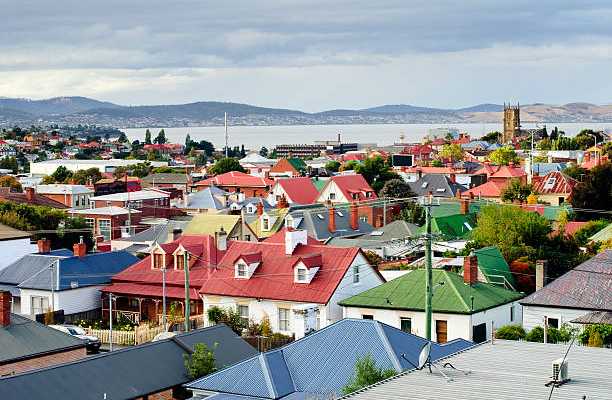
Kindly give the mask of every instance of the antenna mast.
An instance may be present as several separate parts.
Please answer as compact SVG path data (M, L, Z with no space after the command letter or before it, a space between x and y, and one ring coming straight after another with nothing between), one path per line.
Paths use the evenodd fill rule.
M225 134L225 156L227 159L228 155L228 133L227 116L227 112L225 112L224 115Z

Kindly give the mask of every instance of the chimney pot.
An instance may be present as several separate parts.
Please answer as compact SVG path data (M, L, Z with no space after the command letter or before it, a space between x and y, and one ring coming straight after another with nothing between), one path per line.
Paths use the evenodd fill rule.
M328 229L330 233L334 233L336 231L335 214L335 208L333 207L331 207L327 210L329 210L328 215Z
M456 175L455 173L451 173L450 175L450 179L451 183L454 183L452 184L456 183Z
M263 203L261 202L257 202L256 208L257 212L257 215L260 216L263 214Z
M472 255L464 257L464 269L463 273L464 277L464 283L471 285L475 284L478 280L478 260L475 255Z
M356 203L351 203L350 206L350 226L352 230L357 230L359 229L359 225L358 208Z
M27 187L25 190L25 192L26 198L28 202L32 202L34 201L35 193L35 189L32 187Z
M227 249L227 234L225 230L224 230L222 226L218 232L216 232L216 239L217 243L216 245L218 250L221 251L226 251Z
M50 240L46 239L47 238L42 238L37 241L38 251L40 253L49 253L51 250L51 244Z
M11 307L12 299L11 295L9 291L0 291L0 327L2 327L10 325L10 321Z
M77 256L81 258L86 256L87 250L86 244L81 241L82 242L76 243L73 246L73 250L74 256Z
M545 286L547 273L548 261L546 260L537 260L536 263L536 291L543 288Z

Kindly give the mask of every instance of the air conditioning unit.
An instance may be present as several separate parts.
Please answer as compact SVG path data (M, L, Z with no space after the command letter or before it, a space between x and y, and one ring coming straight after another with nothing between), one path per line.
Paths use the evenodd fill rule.
M561 358L552 362L552 378L553 382L564 382L569 380L568 369L568 361Z

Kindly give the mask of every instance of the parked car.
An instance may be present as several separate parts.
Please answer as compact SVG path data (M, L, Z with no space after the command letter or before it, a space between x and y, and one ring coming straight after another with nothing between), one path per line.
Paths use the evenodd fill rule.
M86 341L87 343L86 348L88 352L94 353L98 353L101 343L98 337L90 335L87 335L83 328L73 325L48 325L52 328L63 332L70 335Z

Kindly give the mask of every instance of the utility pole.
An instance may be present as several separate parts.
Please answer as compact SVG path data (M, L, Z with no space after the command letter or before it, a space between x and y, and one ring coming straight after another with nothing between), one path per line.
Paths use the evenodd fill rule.
M55 313L55 292L57 281L56 277L59 270L59 260L57 260L50 266L51 274L51 308L53 313Z
M425 329L426 331L426 339L431 341L432 317L432 299L433 295L432 276L432 244L431 221L432 216L431 213L431 208L435 206L432 202L432 195L430 192L429 196L423 199L423 203L426 213L426 233L425 237L426 243L425 249L426 265L425 309L426 319Z
M112 293L109 293L109 351L112 352L113 350L113 325L112 306L112 301L113 297Z
M227 112L225 112L224 115L225 134L225 156L227 159L228 155L228 133L227 116Z
M387 205L386 196L383 200L383 227L387 225Z
M190 313L190 292L189 294L190 288L189 277L188 254L186 250L184 253L184 261L185 283L185 308L184 306L185 314L185 330L187 333L190 329L190 323L189 319Z
M167 331L166 300L166 270L165 265L162 269L162 321L164 329L164 331Z
M130 233L132 228L131 223L131 209L130 198L128 182L128 173L126 172L125 178L126 186L127 198L128 218L128 230ZM111 231L111 235L110 239L112 239L112 229Z

